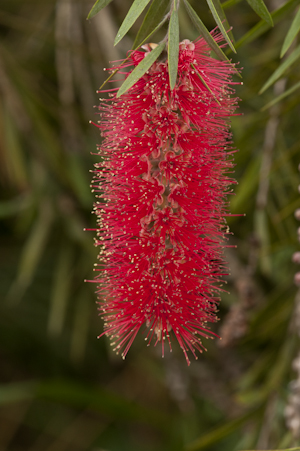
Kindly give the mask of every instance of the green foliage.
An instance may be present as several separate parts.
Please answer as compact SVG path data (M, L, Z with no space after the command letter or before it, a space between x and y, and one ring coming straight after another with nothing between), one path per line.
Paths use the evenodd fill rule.
M177 70L177 64L174 62L178 60L179 44L179 24L177 3L179 5L179 0L172 0L169 13L159 23L168 3L162 0L159 4L154 0L151 5L138 32L134 42L133 48L141 44L141 40L150 32L149 36L161 26L168 17L170 17L168 33L168 52L169 56L168 61L170 72L170 85L174 88L176 82ZM114 45L118 44L137 20L150 1L151 0L135 0L131 6L115 38ZM229 25L221 4L218 0L207 0L209 8L225 40L233 52L236 53L233 43L234 39L231 30L227 33L225 26L229 29ZM184 0L189 15L196 26L219 57L227 59L219 46L210 35L207 29L197 14L187 0ZM105 1L98 4L98 0L89 14L88 18L96 13L106 5ZM269 14L265 6L257 5L255 1L255 6L266 21L266 12ZM118 95L119 96L126 91L133 85L129 83L127 87L119 90ZM273 24L271 16L268 16L268 22ZM143 70L140 70L140 77L144 74ZM135 77L135 82L139 79ZM107 81L112 77L110 76Z
M236 44L236 48L249 43L260 37L263 34L271 28L271 25L264 20L263 20L258 23L254 25L251 29L242 36ZM274 25L283 20L290 12L294 10L298 3L298 0L288 0L286 3L271 13L272 20Z
M144 39L152 33L156 27L157 23L162 22L167 11L168 5L169 7L170 0L153 0L149 8L141 26L138 32L134 41L133 48L138 47L140 42L144 41Z
M31 451L97 451L189 451L201 449L208 451L235 451L261 449L298 451L300 444L287 428L284 414L295 377L291 364L299 350L298 330L295 321L299 296L292 284L296 268L290 257L299 247L294 210L300 208L298 167L300 154L299 123L299 44L295 44L299 26L299 0L289 0L279 7L266 1L275 27L264 19L260 21L245 1L229 0L220 4L236 37L234 60L243 68L243 85L236 85L241 114L232 119L233 142L239 150L235 155L237 185L229 200L231 213L247 215L227 217L232 233L227 254L231 270L220 305L220 322L214 330L224 338L207 344L208 352L188 367L177 346L162 359L160 349L146 346L141 333L124 361L114 355L105 337L95 339L102 331L102 319L98 318L93 285L82 281L93 278L92 266L96 258L92 232L82 232L85 227L95 227L95 220L90 214L94 199L89 187L93 165L100 157L92 155L101 139L96 128L87 123L94 117L93 105L98 101L94 90L106 80L102 70L110 61L125 58L127 51L148 39L159 44L136 69L139 74L125 80L134 83L165 48L165 36L176 30L170 44L176 60L177 30L166 27L171 16L167 2L148 1L142 17L138 17L117 47L113 47L115 35L133 2L129 0L96 2L90 13L89 18L106 6L94 19L86 22L90 7L85 0L38 1L2 0L0 8L0 216L1 221L0 346L1 363L0 410L1 423L0 448L9 451L24 449ZM199 33L206 39L217 57L226 59L229 51L216 45L208 31L215 27L215 20L204 2L184 0L178 11L181 38L197 39ZM213 2L216 13L222 22L219 2ZM111 86L120 88L120 80Z
M117 33L115 40L114 45L116 45L120 42L131 27L143 11L147 5L150 1L151 0L134 0L134 1L125 18L118 32Z
M171 89L175 89L174 88L176 84L178 68L179 43L179 26L178 9L174 8L171 15L168 36L168 65L170 84Z
M228 60L228 58L212 37L210 33L201 20L195 11L191 6L187 0L183 0L188 13L192 21L196 28L219 58L223 60Z
M282 62L263 86L259 92L260 93L262 93L271 86L281 77L282 77L286 70L290 68L290 66L294 64L300 57L300 45L290 53L290 55L286 58L284 62Z
M258 15L259 16L266 22L271 26L273 26L273 22L272 17L269 12L263 0L247 0L249 4Z
M219 0L207 0L208 5L219 29L233 52L236 52L232 43L234 42L234 37L224 11L222 5Z
M110 3L111 3L112 0L97 0L95 4L94 4L87 17L87 19L91 19L93 17L98 13L106 6Z
M160 44L146 56L130 74L122 85L117 94L118 97L124 93L140 79L152 65L156 60L163 50L165 46L164 42Z
M295 91L300 88L300 82L297 83L289 89L284 92L272 100L260 110L264 111L282 100L286 97L293 93Z
M300 9L298 9L297 13L290 27L283 43L283 44L280 56L282 58L290 47L300 29Z

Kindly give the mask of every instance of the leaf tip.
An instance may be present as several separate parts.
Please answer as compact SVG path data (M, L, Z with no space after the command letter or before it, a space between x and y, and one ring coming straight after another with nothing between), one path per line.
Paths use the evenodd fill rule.
M115 38L114 42L114 46L116 46L121 40L123 36L122 36L118 33Z
M123 83L117 92L116 97L117 98L118 98L122 96L129 88L125 89L124 90Z
M285 54L287 50L286 48L285 50L284 46L281 50L280 54L280 58L284 58L283 57Z

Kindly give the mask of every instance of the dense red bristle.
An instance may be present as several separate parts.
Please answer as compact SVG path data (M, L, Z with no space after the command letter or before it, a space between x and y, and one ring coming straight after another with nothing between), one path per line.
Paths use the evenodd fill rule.
M99 148L101 163L95 164L93 191L101 192L95 205L98 222L96 245L100 246L98 275L95 280L98 284L99 307L105 322L105 334L114 340L114 349L125 357L140 328L144 326L149 328L147 341L162 342L162 355L166 338L171 350L171 337L174 333L189 363L188 350L196 357L195 350L202 352L201 337L212 338L215 334L209 331L207 323L215 322L221 279L226 273L226 265L223 260L223 249L226 245L228 230L225 217L229 215L227 201L233 181L228 175L232 170L232 153L228 118L233 115L238 100L229 96L233 93L231 78L235 70L229 62L217 61L209 56L209 49L204 39L193 42L186 40L180 44L177 85L170 91L167 62L156 62L130 90L118 99L114 93L100 105L101 122L96 124L105 140ZM122 68L138 64L148 53L140 50L132 53L131 58ZM214 38L220 41L220 36L215 34ZM209 89L201 82L202 77Z

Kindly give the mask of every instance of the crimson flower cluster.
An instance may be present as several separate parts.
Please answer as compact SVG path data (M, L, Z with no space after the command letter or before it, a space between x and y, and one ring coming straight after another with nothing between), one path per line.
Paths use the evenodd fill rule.
M104 332L113 342L114 349L125 357L139 330L146 329L146 339L150 343L153 337L156 344L161 341L163 354L166 339L171 349L172 334L176 337L189 365L188 350L197 358L196 352L204 349L200 338L212 338L215 334L209 330L207 323L215 322L222 277L227 273L222 251L226 245L228 230L225 217L229 214L227 196L233 181L229 176L233 166L229 117L233 115L238 100L232 97L232 75L235 70L232 64L211 58L209 48L203 38L193 42L186 40L180 43L177 84L174 89L170 89L167 61L156 61L141 79L121 97L117 98L116 90L112 89L108 100L103 99L99 107L101 119L97 125L104 139L99 149L99 162L95 165L93 189L99 193L94 209L98 219L96 244L100 249L95 281L98 285L99 309L105 321ZM151 44L131 53L129 62L120 65L120 70L130 65L134 68L151 50ZM221 40L221 36L215 34L214 39Z

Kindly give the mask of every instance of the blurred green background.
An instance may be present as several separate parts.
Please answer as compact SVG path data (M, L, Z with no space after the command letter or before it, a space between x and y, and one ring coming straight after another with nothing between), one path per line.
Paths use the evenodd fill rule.
M300 89L268 108L262 109L299 82L300 60L296 58L276 83L259 95L260 88L281 64L280 51L299 4L296 0L266 2L276 25L271 29L254 13L246 1L230 0L224 4L228 20L232 26L238 52L233 59L243 67L243 85L237 87L241 115L233 118L232 127L235 146L240 150L236 155L236 177L239 182L231 199L231 212L245 215L227 219L233 233L230 242L238 248L226 251L231 271L220 307L220 321L214 329L224 339L207 342L208 351L188 367L181 351L175 343L173 352L162 359L160 347L146 347L142 334L135 341L125 361L114 355L106 338L96 340L104 325L98 316L93 284L83 283L92 277L97 251L93 245L93 232L83 232L83 227L95 227L95 217L90 214L94 200L89 188L97 144L100 140L97 129L89 124L89 120L97 120L93 106L98 103L97 89L104 80L109 61L123 58L131 46L142 20L137 22L117 47L113 46L114 37L132 2L128 0L115 0L90 21L85 20L94 2L89 0L0 0L0 237L1 243L0 274L0 449L10 451L171 451L270 449L300 446L300 369L294 360L299 352L300 311L299 294L292 281L297 270L290 257L299 247L294 210L300 207L298 165L300 161ZM181 38L196 39L197 33L183 8L180 12ZM210 30L215 26L206 3L193 0L192 5ZM165 30L161 30L151 40L155 42L163 37ZM285 56L285 61L297 45L296 40Z

